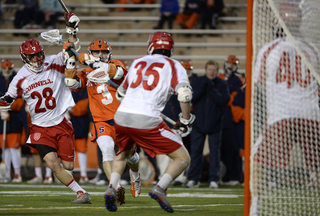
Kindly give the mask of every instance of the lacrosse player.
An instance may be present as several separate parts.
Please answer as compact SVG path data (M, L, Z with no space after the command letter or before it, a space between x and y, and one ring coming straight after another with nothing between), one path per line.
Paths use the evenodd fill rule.
M113 163L110 183L105 195L106 208L110 211L117 211L115 186L124 170L126 158L131 155L136 143L139 146L153 158L158 154L166 154L173 160L160 180L149 192L149 196L157 201L164 210L168 212L174 212L166 196L166 190L169 184L187 168L190 162L190 157L181 140L171 130L163 120L160 115L168 99L172 93L176 94L178 98L182 112L179 115L179 120L174 127L180 132L181 136L187 136L192 130L191 126L195 118L190 112L190 102L192 98L192 89L189 83L186 71L179 62L171 58L174 45L173 37L168 33L164 32L157 32L149 37L147 53L150 54L134 60L124 80L116 92L116 96L119 101L122 101L114 117L119 151Z
M20 55L22 60L25 64L18 72L11 82L8 90L4 96L0 98L0 110L5 111L10 110L11 105L16 98L23 97L29 107L31 118L30 131L30 135L27 141L28 146L32 148L36 148L40 155L51 169L57 178L70 189L77 193L77 199L71 202L77 204L92 203L88 193L82 188L78 184L67 170L74 170L74 131L71 122L66 119L64 115L68 109L75 105L70 91L64 83L64 69L67 67L74 67L75 59L69 58L64 62L63 52L46 57L41 43L33 39L31 39L23 42L20 46ZM69 34L69 42L74 43L76 48L79 48L79 41L76 36L78 29L79 18L73 12L69 12L64 15L67 27L65 28ZM61 167L58 156L62 163Z
M0 122L0 138L1 148L4 149L4 156L3 160L5 163L6 170L5 179L2 180L2 182L11 182L11 163L14 169L14 176L11 183L22 183L21 172L21 159L20 148L21 140L25 141L23 133L23 128L26 124L27 118L26 112L24 110L24 103L23 99L18 99L12 104L11 111L1 111L0 114L1 117ZM0 93L1 95L5 93L10 83L13 78L17 73L14 69L14 65L12 59L3 59L1 63L0 82ZM2 147L5 142L5 148ZM6 127L6 130L3 128Z
M70 70L66 69L66 76L65 81L66 85L75 91L80 91L87 88L89 101L89 107L93 118L92 137L91 141L98 145L102 153L102 159L103 169L110 181L112 165L114 158L114 151L116 144L116 134L113 117L120 103L120 102L116 100L116 88L106 83L110 79L119 85L123 80L127 72L125 65L121 62L119 60L111 59L112 54L111 52L112 48L108 42L102 39L98 39L91 42L88 48L88 53L81 53L79 56L79 63L92 66L92 68L83 69L79 74L74 70ZM137 152L132 152L131 156L127 161L130 168L131 186L131 192L134 197L140 196L141 184L139 170L139 156ZM118 182L114 185L117 189L117 200L120 205L125 203L125 190ZM106 80L103 80L94 82L87 77L94 74L102 74L106 75ZM69 43L65 42L64 46L67 47Z

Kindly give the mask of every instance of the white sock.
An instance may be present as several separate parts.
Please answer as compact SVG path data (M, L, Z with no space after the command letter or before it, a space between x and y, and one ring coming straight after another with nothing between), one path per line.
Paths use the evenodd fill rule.
M112 174L111 172L110 183L109 185L112 185L113 188L116 189L118 188L120 179L120 174L115 172L113 172Z
M134 179L138 178L139 176L139 171L135 171L131 170L132 175Z
M11 179L11 156L10 151L7 147L4 152L4 159L6 170L6 178Z
M15 148L10 148L10 152L12 157L12 164L14 169L14 173L17 174L19 175L17 176L21 176L21 155L19 149Z
M165 173L161 178L159 182L157 184L160 188L165 189L169 186L168 185L172 182L173 178L169 174Z
M87 177L87 155L84 153L79 152L77 153L78 159L80 170L80 176L83 177Z
M102 172L103 171L99 168L98 167L97 174L98 175L100 175Z
M45 177L52 177L52 171L47 165L46 167L46 173Z
M42 178L42 170L41 166L35 166L35 175L38 177Z
M73 191L77 193L80 191L84 192L83 193L87 192L82 188L81 188L79 184L73 179L72 180L69 184L65 185Z

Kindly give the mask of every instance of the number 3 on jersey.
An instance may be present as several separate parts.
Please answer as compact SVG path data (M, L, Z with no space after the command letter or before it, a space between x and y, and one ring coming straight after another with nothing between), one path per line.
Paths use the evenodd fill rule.
M113 98L111 94L107 88L107 87L102 85L98 85L97 88L97 92L98 94L102 94L103 98L104 97L101 101L104 105L107 105L112 103L113 102Z
M137 69L140 65L140 67L137 71L137 80L130 85L131 88L135 88L139 86L142 83L144 89L150 91L152 91L157 85L159 81L159 72L154 68L163 68L164 64L165 63L154 63L149 66L146 70L144 74L147 78L148 77L146 80L142 80L143 76L142 72L144 72L144 70L147 64L145 61L141 61L136 64L134 68ZM148 84L149 76L151 75L153 76L153 80L151 84Z

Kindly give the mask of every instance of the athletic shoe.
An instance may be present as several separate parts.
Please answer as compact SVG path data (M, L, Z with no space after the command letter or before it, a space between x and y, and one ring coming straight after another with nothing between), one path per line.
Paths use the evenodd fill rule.
M36 176L30 180L27 181L27 183L32 184L42 183L43 181L41 177Z
M240 182L236 180L232 180L228 182L221 182L220 185L227 186L235 186L240 185Z
M22 181L21 175L20 177L18 174L15 174L13 180L12 178L12 183L21 183Z
M77 199L71 202L71 204L91 204L91 200L89 195L88 193L78 192L77 195Z
M83 176L81 176L79 182L79 183L84 184L84 183L88 183L88 178Z
M198 188L200 186L200 182L197 183L193 180L189 180L186 186L186 187L191 188Z
M154 199L159 203L161 208L168 212L173 213L174 211L169 202L166 196L166 191L158 186L159 185L155 185L149 192L149 196L153 199Z
M97 181L95 184L99 186L103 185L107 185L108 182L106 180L100 179L102 180Z
M45 184L52 184L53 182L53 181L52 177L45 177L45 180L42 182Z
M121 187L118 188L117 197L117 202L121 205L125 203L125 188L121 186Z
M117 192L112 186L111 184L107 190L106 190L104 198L105 198L105 206L107 210L112 211L117 211Z
M219 187L217 183L218 182L212 181L211 180L209 187L210 188L218 188Z
M131 168L129 171L130 172L131 186L131 192L133 197L139 197L141 190L141 183L140 178L140 174L139 172L139 177L135 178L133 176Z
M99 180L99 175L96 175L95 178L92 179L88 181L89 183L93 184L97 183L100 179Z

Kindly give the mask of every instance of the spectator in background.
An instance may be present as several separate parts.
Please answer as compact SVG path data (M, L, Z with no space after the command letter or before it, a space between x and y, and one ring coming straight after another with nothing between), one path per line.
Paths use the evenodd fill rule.
M76 92L72 91L72 95L76 105L69 110L70 119L74 128L75 140L75 150L77 154L79 164L80 172L80 178L79 183L88 183L87 170L87 154L86 156L87 148L87 140L89 131L90 119L88 110L89 106L88 94L86 89L82 90L84 91Z
M161 3L160 12L161 16L157 26L153 28L156 29L163 29L164 24L167 20L168 24L168 28L171 29L172 29L173 25L173 21L174 21L178 13L180 8L178 0L162 0Z
M24 126L26 125L27 117L24 107L24 100L21 98L17 98L13 103L11 107L11 111L1 111L0 113L1 117L0 122L0 138L1 148L5 147L3 160L4 160L6 168L6 173L5 178L3 182L11 182L11 163L14 169L14 176L11 183L22 183L21 172L21 156L20 152L21 140L25 141ZM13 78L17 74L14 69L14 65L12 59L5 59L1 62L0 85L0 95L2 95L8 90L9 84ZM4 123L6 126L6 134L5 143L3 142Z
M206 26L209 25L209 28L212 29L216 29L217 20L219 16L222 16L222 11L224 7L224 3L223 0L204 0L204 6L202 7L201 16L201 29L206 29Z
M15 13L14 23L14 27L18 29L23 28L23 29L27 29L32 27L31 22L32 20L35 21L35 15L37 12L39 8L39 5L38 0L19 0L18 7L18 8Z
M236 133L236 124L233 120L233 116L231 107L235 94L237 94L243 85L243 81L242 78L236 75L237 69L238 71L239 59L234 55L229 55L226 59L224 65L224 73L219 75L219 77L227 82L229 89L231 97L227 105L223 110L223 128L222 132L221 153L221 160L226 167L226 174L223 176L221 184L226 185L234 186L239 184L242 180L242 160L240 156L240 144L237 138Z
M176 23L180 25L182 29L192 29L197 23L199 19L202 8L202 4L201 1L197 0L186 0L183 12L178 15L176 19Z
M154 0L118 0L118 4L152 4L156 1ZM125 8L119 8L119 11L125 11ZM137 10L137 8L134 9Z
M218 184L220 176L220 148L222 127L223 109L227 104L230 98L230 95L227 84L225 81L218 77L219 66L216 61L210 60L205 64L205 76L200 77L192 82L193 94L192 104L193 106L193 112L197 117L193 125L193 129L190 135L191 141L191 161L188 173L188 177L189 181L186 186L189 187L199 187L202 170L203 149L206 137L208 134L209 140L210 157L209 174L209 188L218 188Z
M60 1L46 0L42 0L42 2L38 11L35 16L35 20L36 26L35 24L34 28L40 28L42 23L44 22L45 28L49 29L53 29L55 25L55 23L58 17L63 15L62 10L62 8L59 2Z
M37 184L39 183L52 184L53 181L52 176L52 170L47 166L46 165L45 172L46 170L45 178L43 181L42 170L42 163L43 161L41 157L36 149L30 149L30 151L32 154L34 162L35 175L36 176L26 182L29 184Z

